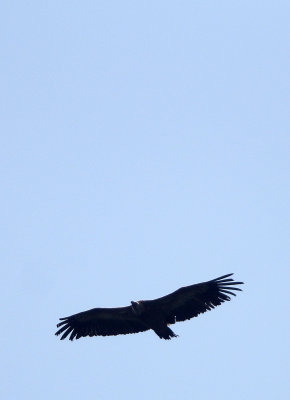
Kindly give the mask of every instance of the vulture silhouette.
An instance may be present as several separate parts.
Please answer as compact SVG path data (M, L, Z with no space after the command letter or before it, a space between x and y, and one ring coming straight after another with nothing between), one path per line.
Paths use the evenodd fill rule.
M242 290L235 285L240 285L244 282L237 282L230 278L233 274L227 274L215 279L205 282L183 287L165 296L152 300L131 301L131 306L112 308L94 308L90 310L78 313L64 318L60 318L61 322L57 324L58 330L55 335L61 335L60 339L62 340L69 336L70 340L77 339L88 336L101 336L122 335L147 331L151 329L162 339L170 339L178 336L168 326L178 322L188 320L201 314L211 310L225 302L231 300L230 295L237 295L233 292Z

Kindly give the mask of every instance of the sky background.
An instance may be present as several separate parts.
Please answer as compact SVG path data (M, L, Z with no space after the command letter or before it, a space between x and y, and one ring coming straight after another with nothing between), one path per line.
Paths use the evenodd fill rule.
M0 138L1 230L0 235L1 295L1 377L0 396L4 399L167 399L286 399L289 395L290 356L289 288L290 270L289 233L290 107L290 5L289 1L117 1L12 1L3 2L1 9L1 131ZM135 335L62 341L54 336L59 318L92 308L128 305L131 300L157 298L182 286L208 280L230 272L245 283L243 290L233 301L195 319L172 326L179 338L169 341L160 340L152 331Z

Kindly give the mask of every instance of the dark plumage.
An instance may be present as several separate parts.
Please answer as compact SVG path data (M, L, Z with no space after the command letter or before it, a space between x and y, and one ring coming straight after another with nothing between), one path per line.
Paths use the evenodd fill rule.
M237 295L233 292L242 290L235 285L240 285L244 282L236 282L229 277L234 274L228 274L206 282L183 287L170 294L154 300L144 300L136 302L131 301L131 306L115 308L96 308L60 319L62 322L56 325L60 329L56 332L56 336L61 334L61 340L65 339L68 335L70 340L76 339L87 336L105 336L134 333L142 332L151 329L162 339L170 339L177 336L168 326L168 325L196 317L200 314L212 309L226 301L232 300L229 295Z

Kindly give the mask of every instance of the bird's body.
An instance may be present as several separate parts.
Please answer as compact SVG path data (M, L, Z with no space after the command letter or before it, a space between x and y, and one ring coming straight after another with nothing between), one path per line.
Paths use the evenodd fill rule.
M168 326L175 323L196 317L200 314L210 310L214 308L222 303L231 299L228 295L235 295L234 291L241 291L235 285L243 284L243 282L237 282L227 278L233 274L228 274L212 280L189 286L183 287L170 294L154 300L143 300L136 302L132 301L131 306L114 308L96 308L64 318L60 318L61 322L56 326L60 329L56 332L56 336L62 334L61 339L65 339L69 335L70 340L76 339L87 336L107 336L134 333L142 332L151 329L162 339L170 339L177 336Z

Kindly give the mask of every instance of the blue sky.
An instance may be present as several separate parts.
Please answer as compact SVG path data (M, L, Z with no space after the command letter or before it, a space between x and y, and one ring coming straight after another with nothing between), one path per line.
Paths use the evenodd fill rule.
M215 398L256 399L285 399L289 393L289 254L289 123L290 55L289 1L145 1L83 1L11 1L3 4L1 14L1 176L1 267L2 278L1 359L1 398L10 399L139 399ZM154 333L60 342L54 335L57 318L95 307L128 305L131 300L156 298L182 286L211 279L230 272L245 283L244 290L231 302L188 322L174 325L173 329L180 337L169 342L160 340Z

